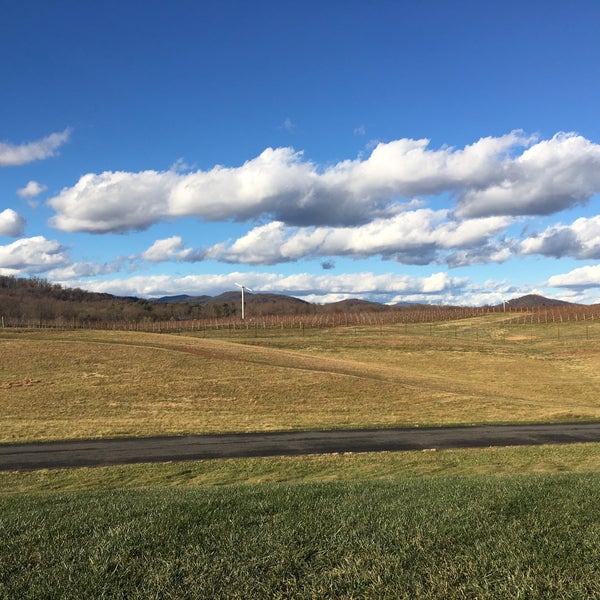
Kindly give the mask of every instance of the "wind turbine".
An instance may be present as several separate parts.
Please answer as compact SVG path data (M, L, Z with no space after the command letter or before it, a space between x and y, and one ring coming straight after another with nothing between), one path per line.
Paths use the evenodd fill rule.
M246 319L245 318L245 304L244 295L246 290L250 291L251 292L252 290L244 285L237 283L234 284L238 287L241 288L241 306L242 310L241 315L242 320Z

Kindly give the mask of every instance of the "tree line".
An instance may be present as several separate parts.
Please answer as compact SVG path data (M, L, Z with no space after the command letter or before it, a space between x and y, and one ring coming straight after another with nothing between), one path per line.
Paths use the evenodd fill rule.
M151 322L204 320L211 319L239 319L241 315L240 293L229 292L213 298L209 297L177 301L162 301L131 297L119 297L104 293L89 292L78 288L67 288L40 278L19 278L12 276L0 276L0 316L7 322L59 321L63 323ZM302 301L296 298L273 294L248 294L246 296L246 316L256 318L277 315L311 315L347 312L360 312L361 305L320 305ZM371 311L391 311L391 307L373 304Z

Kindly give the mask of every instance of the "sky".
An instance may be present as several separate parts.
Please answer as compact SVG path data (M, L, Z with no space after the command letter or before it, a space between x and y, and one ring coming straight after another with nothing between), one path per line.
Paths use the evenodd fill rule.
M594 0L444 1L335 0L165 1L0 0L0 275L41 278L67 287L149 298L173 295L216 295L242 284L256 292L283 293L321 304L355 297L385 303L412 302L482 306L532 293L585 304L600 302L600 3Z

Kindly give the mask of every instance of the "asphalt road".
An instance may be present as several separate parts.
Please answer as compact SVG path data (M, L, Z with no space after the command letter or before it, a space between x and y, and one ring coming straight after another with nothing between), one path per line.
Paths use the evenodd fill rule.
M600 422L575 424L516 425L362 430L283 432L138 438L105 439L19 444L0 444L0 470L7 471L43 469L205 459L313 454L320 453L390 451L574 443L579 442L600 442Z

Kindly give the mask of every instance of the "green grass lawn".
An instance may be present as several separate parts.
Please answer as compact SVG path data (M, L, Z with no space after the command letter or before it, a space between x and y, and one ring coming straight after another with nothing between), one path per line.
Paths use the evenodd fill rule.
M322 483L277 483L249 486L235 485L186 489L121 490L62 494L16 494L0 497L0 597L8 599L73 598L244 598L549 598L592 598L600 596L600 522L599 517L600 477L595 473L516 476L453 476L397 479L392 481L357 480Z
M600 443L547 446L446 450L435 452L376 453L202 461L110 467L0 473L0 599L25 598L449 598L592 598L600 594L597 574L600 557Z

